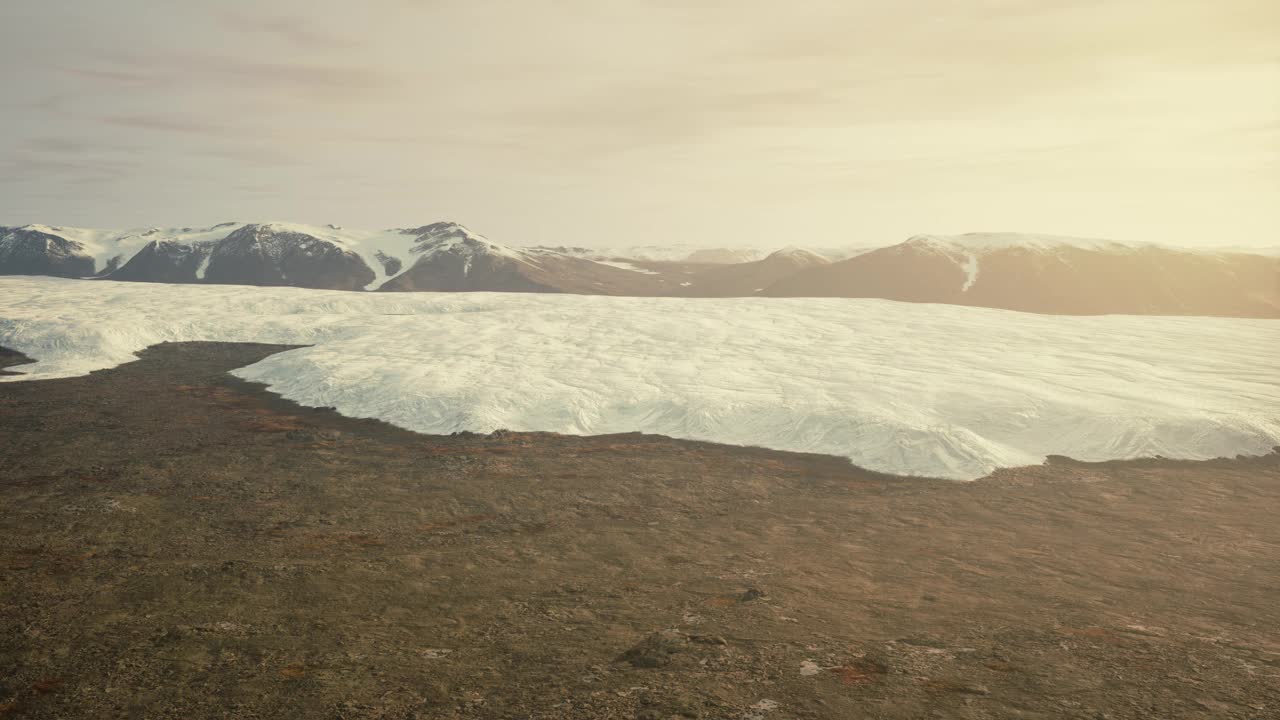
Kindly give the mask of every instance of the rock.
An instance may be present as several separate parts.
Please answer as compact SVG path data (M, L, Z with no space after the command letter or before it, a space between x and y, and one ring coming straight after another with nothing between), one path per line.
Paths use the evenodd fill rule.
M750 602L765 597L766 593L762 590L752 587L754 588L749 588L739 596L739 602Z
M637 710L636 715L637 720L670 720L674 718L704 718L703 704L698 697L688 692L677 690L669 694L645 701Z
M636 668L654 668L663 667L670 664L672 660L672 656L681 651L687 646L688 640L683 634L672 630L666 630L651 634L619 656L618 661L626 662Z
M689 635L688 637L692 642L709 645L725 646L729 643L722 637L713 635Z

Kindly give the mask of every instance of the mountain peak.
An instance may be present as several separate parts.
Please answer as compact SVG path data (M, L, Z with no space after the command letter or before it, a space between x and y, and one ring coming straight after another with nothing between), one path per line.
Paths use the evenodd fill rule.
M442 255L456 256L470 259L479 256L499 257L523 263L529 263L532 255L545 255L556 254L552 251L516 248L491 241L460 224L453 222L439 222L407 231L400 232L415 235L417 239L410 251L424 259Z
M21 226L15 229L26 231L36 232L53 235L57 235L61 232L61 228L40 224L31 223Z
M413 228L399 229L400 233L417 237L420 242L454 238L464 239L469 238L484 240L482 236L459 223L451 221L440 221Z
M787 246L770 253L764 260L785 261L794 264L812 265L829 263L828 259L812 251L795 246Z

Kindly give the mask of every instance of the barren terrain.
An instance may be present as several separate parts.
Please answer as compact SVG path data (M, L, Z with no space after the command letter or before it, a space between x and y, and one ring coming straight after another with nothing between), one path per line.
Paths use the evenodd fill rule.
M1060 459L967 483L896 477L862 471L837 458L629 435L578 437L525 433L439 437L295 405L226 374L283 348L265 345L187 343L153 346L138 361L82 377L0 385L0 718L1084 718L1276 718L1280 707L1280 455L1201 462L1150 460L1089 464ZM0 353L0 366L22 360Z

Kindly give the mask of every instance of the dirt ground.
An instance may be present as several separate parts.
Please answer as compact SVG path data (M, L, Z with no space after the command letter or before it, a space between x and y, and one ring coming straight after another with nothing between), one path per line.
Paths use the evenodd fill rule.
M437 437L294 405L225 373L283 349L277 346L191 343L152 347L136 362L81 378L0 384L0 718L685 718L779 720L790 718L1280 718L1280 456L1200 462L1156 460L1088 464L1062 459L968 483L899 478L862 471L837 458L688 442L635 434L583 438L523 433Z

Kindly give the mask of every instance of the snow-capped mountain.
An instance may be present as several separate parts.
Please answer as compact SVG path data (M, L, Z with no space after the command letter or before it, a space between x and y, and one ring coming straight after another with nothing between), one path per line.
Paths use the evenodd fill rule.
M94 274L94 260L86 253L83 244L57 234L42 226L29 225L22 227L0 227L0 273L11 275L45 275L67 277L80 277Z
M124 281L275 285L336 289L374 289L400 271L410 259L409 251L418 240L413 230L346 230L333 226L315 226L278 222L251 224L229 222L202 228L150 228L119 231L34 225L0 229L0 274L47 274L74 277L96 276Z
M408 231L418 239L408 254L416 257L412 265L381 287L384 291L444 291L548 292L617 295L664 295L666 281L660 274L587 259L545 248L518 248L495 243L455 223L437 223Z
M763 290L762 295L862 297L992 307L1053 314L1160 314L1280 317L1280 258L1249 254L1196 251L1068 237L1006 233L979 233L955 236L922 235L836 263L799 272Z
M108 267L103 274L110 279L124 281L179 283L192 283L202 281L212 249L216 243L210 241L182 242L170 239L151 240L118 268Z
M28 225L18 228L0 228L0 236L8 236L12 247L18 247L27 257L44 256L42 263L53 265L58 272L40 273L72 277L105 276L118 270L151 242L168 243L172 246L189 246L221 239L241 224L229 222L203 228L146 228L126 230L110 230L37 225ZM0 255L0 274L23 274L12 256Z
M361 290L374 281L375 273L358 254L340 244L306 233L274 225L245 225L211 246L201 280L206 283L247 285L290 286L345 290Z
M563 252L547 248L528 248L495 243L455 222L439 222L412 228L365 230L277 222L246 224L230 222L202 228L148 228L119 231L34 225L0 231L0 274L41 274L126 281L299 286L313 288L360 290L510 291L624 295L664 295L681 286L683 268L646 269L626 262L588 259L585 249Z
M291 286L323 289L456 292L475 291L695 297L759 296L764 297L836 296L981 306L1054 314L1161 314L1280 317L1280 256L1230 251L1194 250L1047 235L1004 233L915 236L897 245L836 251L788 248L743 263L696 262L707 257L691 251L619 250L511 246L494 242L455 222L438 222L418 227L370 230L276 222L251 224L228 222L206 227L151 228L117 231L37 225L0 228L0 275L26 274L149 282Z

